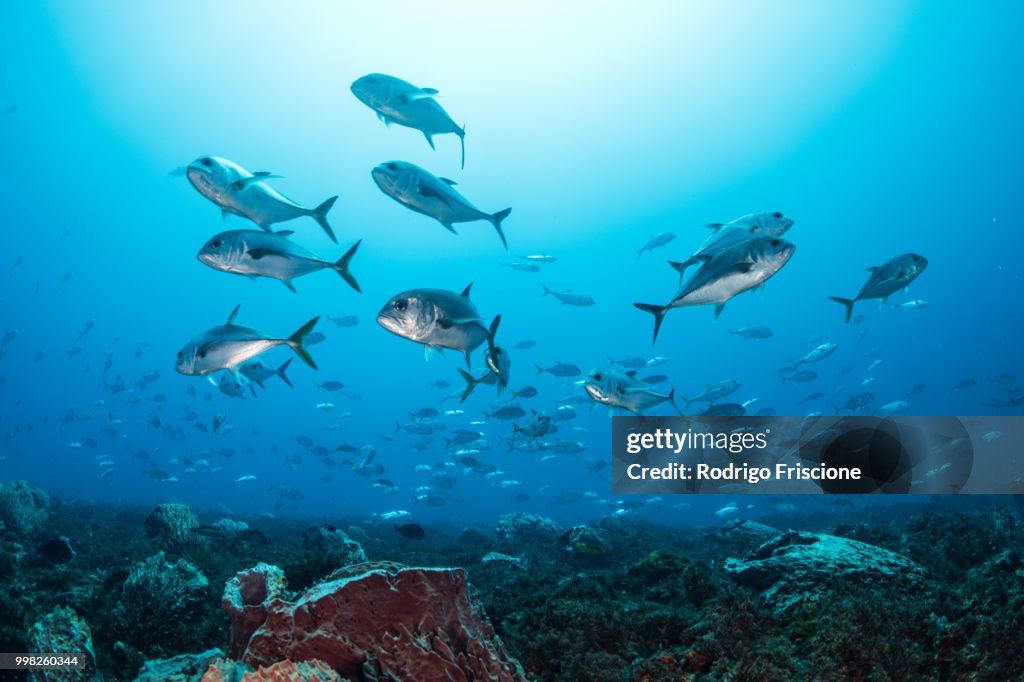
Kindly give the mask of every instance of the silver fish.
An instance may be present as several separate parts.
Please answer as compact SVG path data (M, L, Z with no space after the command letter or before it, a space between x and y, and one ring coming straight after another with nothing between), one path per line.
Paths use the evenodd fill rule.
M923 273L928 264L927 259L916 253L906 253L891 259L880 266L866 268L870 275L868 280L853 299L849 299L838 297L828 297L833 301L839 303L845 307L845 321L850 322L854 305L857 301L869 299L881 299L884 304L890 295L906 287Z
M652 387L637 379L635 371L621 373L611 369L595 369L589 372L584 384L584 388L588 396L597 403L626 410L635 414L641 414L665 402L669 402L679 411L674 401L675 393L674 387L667 395L658 392Z
M459 127L435 99L438 90L431 88L421 88L401 79L384 74L374 73L362 77L353 82L350 88L355 97L375 111L379 119L387 125L394 123L422 132L431 148L435 149L432 135L452 133L459 137L461 149L461 167L464 168L465 150L464 144L465 126Z
M375 167L371 173L375 183L386 194L409 209L435 219L453 234L457 234L453 226L457 223L485 220L492 223L506 249L508 245L500 223L511 213L511 207L492 214L482 212L452 187L457 183L449 179L435 176L419 166L404 161L389 161Z
M542 296L547 295L552 295L564 304L582 307L594 306L596 302L595 299L589 296L581 294L577 294L569 292L557 292L550 289L545 285L542 285L543 291Z
M736 227L760 236L780 236L790 229L794 223L794 220L785 216L780 212L761 212L747 214L726 223L710 223L705 226L717 232L725 229Z
M637 251L637 260L638 262L645 251L651 251L657 248L664 246L673 241L676 237L675 233L667 232L659 233L651 236L646 244Z
M314 370L318 368L304 345L304 340L320 319L316 316L287 338L272 338L259 331L234 324L240 306L236 306L224 325L211 328L189 341L177 354L175 370L184 375L206 375L222 369L234 370L242 363L274 347L287 345Z
M459 294L452 291L436 289L416 289L405 291L391 298L378 313L377 322L387 330L399 336L424 345L426 353L433 349L452 349L464 353L468 369L471 352L485 342L493 338L491 329L496 329L500 321L500 315L496 317L489 329L483 325L479 312L469 299L472 283Z
M692 278L681 288L670 302L662 306L635 302L634 307L654 315L655 321L653 337L655 342L666 312L674 308L714 304L716 318L720 315L726 302L737 295L761 285L781 269L789 260L795 251L795 245L778 237L756 237L736 244L712 257L706 257L704 264Z
M362 241L357 241L337 262L331 262L323 259L288 239L291 231L265 232L254 230L234 230L219 233L206 242L197 255L200 261L217 270L253 277L266 277L279 280L294 292L293 279L325 268L334 269L356 292L361 290L350 270L350 263Z
M275 370L267 366L262 359L257 357L244 363L239 366L239 372L248 379L254 382L262 388L265 388L264 382L273 376L277 376L290 387L295 388L285 373L293 358L289 358Z
M271 225L304 216L312 216L336 244L336 238L326 216L338 197L332 196L314 209L306 208L273 189L265 181L272 178L280 177L267 172L251 173L234 162L215 156L201 156L194 161L186 168L186 175L191 184L204 196L220 207L224 214L230 213L249 219L265 230L270 231Z
M693 402L705 402L712 403L737 391L741 388L742 384L737 380L727 380L712 384L707 384L701 394L696 397L691 399L683 398L687 409Z

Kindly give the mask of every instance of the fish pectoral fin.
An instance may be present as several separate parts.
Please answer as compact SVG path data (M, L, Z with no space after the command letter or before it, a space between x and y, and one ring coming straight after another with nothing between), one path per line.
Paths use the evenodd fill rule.
M440 201L450 208L452 207L451 204L446 197L432 188L420 182L417 187L417 191L422 197L436 199Z
M715 305L715 319L718 319L724 309L725 305L725 303L720 303Z
M631 377L635 377L637 375L637 371L635 370L631 370L626 372L626 375Z
M247 250L247 255L254 260L259 260L268 256L275 256L288 259L290 256L282 251L270 248L263 247L261 248L255 248Z
M282 176L277 175L266 172L256 172L250 177L237 180L232 183L232 188L238 191L242 190L255 183L274 178L281 178Z
M297 293L297 291L294 287L290 279L285 279L280 281L290 290L294 293Z
M450 186L454 186L457 185L457 182L448 178L443 177L439 177L438 179Z

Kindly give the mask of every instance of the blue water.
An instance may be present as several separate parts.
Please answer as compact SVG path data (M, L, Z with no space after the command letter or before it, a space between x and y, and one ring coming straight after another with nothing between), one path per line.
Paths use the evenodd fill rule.
M505 454L509 422L482 426L495 447L479 457L507 473L493 479L463 473L441 508L414 504L415 487L432 483L416 466L446 461L441 432L425 453L410 449L417 436L391 433L417 407L456 408L462 358L452 352L424 363L422 348L379 328L374 315L391 296L410 287L473 288L473 299L486 320L501 313L500 343L537 340L533 349L513 352L513 388L534 384L541 394L523 406L546 411L578 389L531 368L564 360L587 370L628 355L670 357L662 367L680 395L693 396L707 383L736 378L744 385L733 398L789 415L831 409L873 375L874 406L901 399L919 382L929 388L912 399L911 414L990 414L995 375L1024 372L1020 354L1021 228L1019 194L1024 48L1013 30L1024 16L1020 3L887 3L667 4L509 8L448 3L441 9L405 3L356 10L331 4L83 3L6 3L0 11L7 38L0 43L0 109L18 108L0 116L4 237L0 331L17 330L0 363L0 429L5 433L0 479L27 479L56 494L144 505L171 500L234 511L336 517L409 509L418 519L491 522L503 510L536 510L566 521L604 515L614 500L606 474L588 474L584 460L609 459L610 419L582 404L578 420L562 423L558 437L587 444L583 455ZM301 244L333 260L358 238L364 242L351 267L364 292L358 295L329 271L296 280L297 295L272 280L253 281L209 269L194 258L203 242L219 230L252 228L243 218L228 218L172 171L207 153L284 176L271 184L308 207L339 194L330 216L340 244L330 243L311 218L284 224ZM711 308L672 310L653 350L650 317L631 307L634 301L666 302L675 291L676 275L663 261L686 258L707 238L705 225L768 209L794 217L795 257L760 293L740 295L716 322ZM237 303L240 323L284 336L315 315L356 314L361 324L343 330L321 319L327 341L311 348L319 373L295 361L289 371L294 391L272 378L257 399L229 399L202 379L174 374L174 355L189 338L224 321ZM372 166L390 159L407 160L459 182L459 190L488 213L510 206L507 254L486 222L462 224L457 237L384 196L369 178ZM467 133L464 171L454 135L438 136L434 152L416 131L384 125L348 91L350 82L369 72L386 72L441 91L440 102ZM891 302L927 299L929 308L911 311L858 303L864 322L848 326L828 296L854 296L871 266L910 250L930 259L923 277ZM398 492L381 493L341 463L329 468L290 436L305 435L330 449L341 443L372 446ZM775 370L808 352L812 337L840 344L813 384L781 386ZM446 425L457 429L501 401L482 386ZM100 375L107 351L114 353L108 380L161 375L143 391L111 394ZM665 522L707 521L723 500L709 498L684 511L662 502ZM573 308L541 295L541 284L594 296L594 308ZM531 252L559 258L536 275L498 265ZM235 430L216 437L180 420L187 407L206 425L223 413ZM635 252L653 233L674 231L677 241L636 261ZM751 342L727 332L746 323L770 326L775 337ZM268 483L300 490L306 498L278 509ZM160 482L134 454L144 449L175 483ZM172 440L147 423L153 417L184 430L186 440ZM595 493L572 505L552 507L549 502L569 490ZM358 399L316 390L327 379L341 380ZM78 355L67 355L88 320L96 320ZM101 478L100 455L115 461L114 474ZM276 348L265 357L275 367L291 354ZM970 391L948 390L964 377L978 380ZM878 349L882 361L869 375L866 354ZM205 458L211 465L186 474L187 462ZM813 390L828 398L797 406ZM97 447L68 448L91 437Z

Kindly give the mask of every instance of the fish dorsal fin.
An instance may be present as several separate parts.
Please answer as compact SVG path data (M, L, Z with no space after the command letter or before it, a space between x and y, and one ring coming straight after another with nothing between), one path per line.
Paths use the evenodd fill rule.
M461 293L460 295L465 298L469 298L473 284L471 281L464 289Z
M432 88L421 88L421 91L426 94L432 96L438 95L439 93L440 92L436 89Z
M286 237L291 236L295 232L291 230L280 230L273 233L275 234L282 237Z
M457 182L448 178L443 177L439 177L438 179L450 186L454 186L457 185Z
M626 372L626 375L630 377L634 377L635 378L637 374L637 370L631 370Z
M225 326L229 326L233 325L235 319L240 307L239 303L233 310L226 321Z

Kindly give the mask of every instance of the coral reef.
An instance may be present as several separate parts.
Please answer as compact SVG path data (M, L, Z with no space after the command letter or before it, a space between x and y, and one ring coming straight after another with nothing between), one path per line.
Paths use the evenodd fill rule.
M226 583L222 599L222 607L232 622L229 655L235 659L241 658L252 634L266 621L269 609L275 601L284 599L286 582L284 573L280 568L261 562L254 567L240 572Z
M868 591L886 591L896 595L918 595L926 585L927 571L919 564L898 554L866 543L830 535L801 532L786 532L755 549L746 560L729 558L723 568L736 582L762 590L763 602L779 614L785 614L805 600L816 600L820 593L829 589L837 581L859 585Z
M283 661L253 670L234 661L222 660L210 666L199 682L250 682L348 682L323 661L313 660L299 662Z
M206 596L209 583L205 575L188 561L180 559L173 563L166 561L164 553L160 552L134 565L123 584L115 612L124 639L141 650L154 649L179 650L192 641L193 629L201 613L196 607Z
M384 562L353 565L335 572L290 603L278 600L270 604L266 622L251 635L241 661L249 665L267 665L286 659L297 661L321 659L343 675L364 679L440 680L453 679L525 680L517 662L508 655L480 606L471 598L465 573L460 569L412 568Z
M555 539L563 532L561 527L548 517L530 513L518 512L501 515L498 521L496 531L498 537L510 543L541 543Z
M15 481L7 483L0 483L0 528L9 530L21 536L30 535L46 522L49 516L48 508L51 503L49 496L43 491L31 487L24 481Z
M27 635L30 651L36 653L73 653L84 656L85 660L79 660L80 667L63 670L30 670L31 679L35 682L75 682L99 679L92 642L92 634L90 628L72 608L59 607L34 624Z
M166 548L176 549L202 541L201 537L194 532L200 525L198 519L194 512L186 505L174 503L164 503L156 506L145 520L144 525L147 538L159 540Z
M219 649L212 649L196 654L184 654L166 659L158 659L146 661L140 670L134 682L198 682L212 665L223 660L224 653Z

